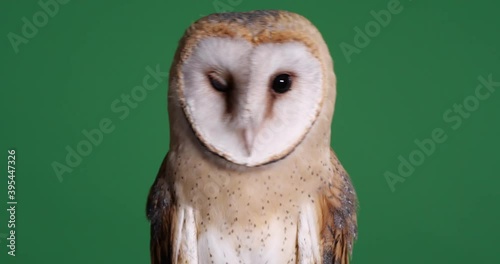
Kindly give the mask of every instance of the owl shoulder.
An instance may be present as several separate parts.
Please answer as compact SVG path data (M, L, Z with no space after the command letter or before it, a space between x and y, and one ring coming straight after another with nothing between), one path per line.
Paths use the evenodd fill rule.
M330 154L330 163L329 176L325 184L322 189L321 209L322 213L321 238L323 253L323 263L333 263L348 264L354 241L357 237L357 197L350 178L338 159L335 153L331 149Z
M160 168L155 181L150 189L147 201L146 210L147 217L150 222L150 241L151 263L170 263L172 255L171 248L171 222L175 214L174 201L171 179L169 176L167 165L168 153Z

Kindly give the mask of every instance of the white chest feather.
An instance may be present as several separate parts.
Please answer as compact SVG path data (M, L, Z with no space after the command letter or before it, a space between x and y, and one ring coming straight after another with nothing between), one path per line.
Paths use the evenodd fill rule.
M285 215L275 215L267 221L266 225L249 228L233 226L229 231L215 227L208 227L204 230L197 230L197 220L193 209L182 205L176 219L173 243L175 263L198 263L202 264L223 263L241 263L245 264L258 263L309 263L320 263L320 242L318 222L316 208L312 204L302 206L299 214L296 219L289 218Z

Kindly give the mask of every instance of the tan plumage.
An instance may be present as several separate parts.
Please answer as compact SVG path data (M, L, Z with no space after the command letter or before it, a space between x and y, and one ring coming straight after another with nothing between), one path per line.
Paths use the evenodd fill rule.
M192 25L181 40L170 72L169 107L171 138L170 149L151 188L147 205L147 215L151 223L151 263L271 263L348 263L353 241L357 236L356 213L356 196L349 178L336 156L330 148L330 128L336 93L333 65L326 45L317 29L306 19L299 15L283 11L252 11L254 12L216 14L203 18ZM199 125L200 120L193 106L185 85L190 83L188 70L198 50L202 49L204 39L215 38L242 39L256 48L267 43L301 43L318 63L320 71L319 101L311 94L311 114L300 124L290 123L301 129L285 148L273 149L272 142L279 146L280 138L275 138L274 134L268 135L271 143L262 144L260 149L269 150L264 156L259 154L259 147L242 157L237 150L220 147L222 143L212 142L205 123ZM274 124L279 118L276 105L289 109L285 103L288 97L271 93L265 104L260 104L256 111L262 111L262 122ZM236 97L248 91L238 88L254 89L250 82L239 76L235 81ZM224 117L225 122L230 122L240 115L239 105L253 102L235 100L236 108L229 108L231 117ZM289 93L300 93L300 78L306 74L299 71L296 88ZM300 51L300 47L280 46L280 49L292 49ZM211 93L202 97L210 101ZM272 131L282 131L271 125ZM256 141L266 139L257 135ZM285 126L283 131L292 131ZM284 124L290 121L285 118Z

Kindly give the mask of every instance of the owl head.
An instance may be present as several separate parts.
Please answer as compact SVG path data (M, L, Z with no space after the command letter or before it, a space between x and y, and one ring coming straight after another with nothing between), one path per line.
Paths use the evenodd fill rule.
M310 140L320 144L325 144L329 146L330 126L335 97L335 77L331 58L327 47L318 30L305 17L286 11L252 11L250 12L212 14L197 21L188 28L180 42L170 71L169 104L172 144L179 144L188 138L195 138L201 147L231 163L251 167L263 165L285 158L309 137L325 137L320 140Z

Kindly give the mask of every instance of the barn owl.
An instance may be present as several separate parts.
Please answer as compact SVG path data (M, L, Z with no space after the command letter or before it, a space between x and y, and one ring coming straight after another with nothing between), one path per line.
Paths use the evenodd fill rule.
M356 195L349 177L330 147L330 132L336 94L336 79L329 51L319 31L303 16L285 11L252 11L213 14L200 19L192 24L181 39L170 70L168 101L170 128L170 149L150 190L146 210L151 226L150 250L152 263L328 263L343 264L348 263L357 234Z

